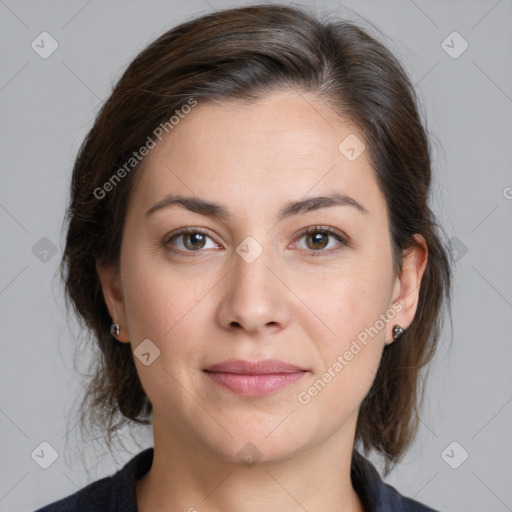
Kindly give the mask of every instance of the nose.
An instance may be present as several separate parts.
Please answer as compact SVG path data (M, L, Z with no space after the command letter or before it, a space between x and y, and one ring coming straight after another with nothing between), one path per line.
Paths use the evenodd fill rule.
M265 250L256 260L249 263L237 254L234 255L234 266L224 279L224 286L222 298L218 310L218 320L222 327L231 331L240 330L252 335L259 335L266 331L277 332L286 327L290 317L290 299L291 293L277 276L278 272L267 256Z

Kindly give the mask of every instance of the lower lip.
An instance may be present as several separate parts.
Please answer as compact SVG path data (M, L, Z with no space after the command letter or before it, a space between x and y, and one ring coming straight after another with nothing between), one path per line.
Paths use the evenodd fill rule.
M221 386L239 395L248 396L261 396L269 394L292 384L301 379L306 371L273 374L255 375L239 374L219 372L206 372L207 375L215 382Z

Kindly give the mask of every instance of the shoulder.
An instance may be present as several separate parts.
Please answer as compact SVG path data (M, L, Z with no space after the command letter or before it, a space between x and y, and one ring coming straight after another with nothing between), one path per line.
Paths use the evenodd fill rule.
M94 481L73 494L38 509L34 512L132 512L136 512L135 481L149 471L153 458L153 448L148 448L135 456L113 475Z
M404 496L395 488L389 484L385 483L372 463L358 452L354 450L352 461L351 474L354 487L363 502L365 509L369 512L440 512L425 505L411 498Z
M40 508L35 512L68 512L75 511L84 512L109 511L109 500L112 489L112 483L113 477L105 477L90 484L71 495Z

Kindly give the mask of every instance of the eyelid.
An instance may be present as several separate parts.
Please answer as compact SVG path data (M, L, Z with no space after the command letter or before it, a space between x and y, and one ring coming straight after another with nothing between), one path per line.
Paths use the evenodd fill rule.
M191 233L200 233L208 236L213 239L210 231L205 228L197 227L183 227L185 228L180 228L168 234L164 237L164 243L167 243L174 238L178 237L179 235Z

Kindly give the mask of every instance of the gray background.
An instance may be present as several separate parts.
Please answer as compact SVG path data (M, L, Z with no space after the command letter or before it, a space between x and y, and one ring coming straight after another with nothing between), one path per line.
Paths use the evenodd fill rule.
M245 3L216 0L160 1L0 1L0 127L1 161L0 222L2 237L0 275L0 307L2 342L0 402L0 511L29 511L76 491L87 483L112 473L142 448L153 443L149 428L134 434L141 442L137 445L126 431L126 446L118 448L116 461L90 443L82 447L78 439L66 443L68 429L74 435L72 411L83 384L74 368L73 357L79 330L72 319L66 320L60 285L55 275L64 242L61 230L73 158L97 111L126 65L146 44L166 30L192 16ZM512 0L452 1L405 0L382 2L375 1L317 2L312 7L365 24L369 21L385 34L384 42L399 56L418 88L434 143L434 209L447 233L457 256L453 310L453 333L448 323L429 377L420 433L414 446L400 467L385 479L403 493L443 511L512 511L511 461L512 377L512 275L511 268L512 172ZM44 60L30 45L45 30L58 42L58 49ZM58 452L58 459L45 470L31 456L45 440ZM463 47L462 39L446 37L456 30L469 45L465 53L453 58Z

